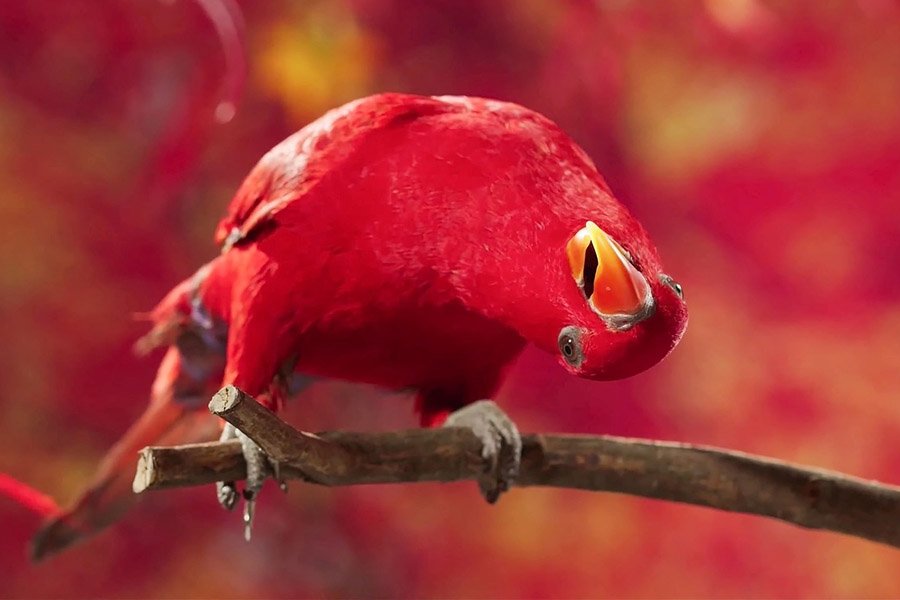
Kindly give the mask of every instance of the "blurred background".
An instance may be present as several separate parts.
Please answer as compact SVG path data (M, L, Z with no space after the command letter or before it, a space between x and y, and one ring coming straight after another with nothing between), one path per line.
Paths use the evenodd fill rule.
M684 284L692 318L685 340L670 358L644 375L609 385L572 379L547 355L529 349L498 399L524 431L605 433L715 444L900 484L900 3L895 0L808 1L718 0L673 2L525 0L172 1L0 1L0 471L13 473L65 503L76 494L102 454L144 407L156 359L136 359L129 348L145 327L131 318L217 252L210 239L214 225L242 178L267 149L332 106L381 90L488 96L522 103L556 120L588 151L616 192L650 230L670 271ZM331 490L295 484L286 497L270 486L264 492L252 544L244 544L238 515L220 511L209 488L154 493L113 529L43 565L28 565L24 549L38 519L0 497L0 597L469 597L883 597L900 595L900 553L879 545L766 520L623 496L540 489L514 490L492 508L483 503L473 484L382 486ZM344 383L323 381L290 406L287 418L305 430L414 427L412 399ZM246 45L247 78L241 79L240 57L223 46L204 7ZM238 5L245 23L233 30L222 16ZM242 89L234 119L224 103Z

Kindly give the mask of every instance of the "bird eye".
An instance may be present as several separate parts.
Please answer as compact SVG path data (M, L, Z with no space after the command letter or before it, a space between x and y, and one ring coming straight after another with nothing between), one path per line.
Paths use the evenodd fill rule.
M659 277L663 283L669 287L678 295L680 299L684 300L684 295L683 288L680 284L671 277L667 275L663 275Z
M580 366L584 359L580 341L580 331L575 327L569 326L562 329L558 338L558 345L562 356L566 362L576 368Z

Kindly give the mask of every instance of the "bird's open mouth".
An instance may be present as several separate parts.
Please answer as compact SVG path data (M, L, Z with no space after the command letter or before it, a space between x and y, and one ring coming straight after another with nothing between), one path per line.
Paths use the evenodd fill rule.
M566 251L572 275L592 310L604 321L609 329L616 331L624 331L652 315L655 307L651 288L645 277L634 264L627 251L595 223L589 221L567 242Z

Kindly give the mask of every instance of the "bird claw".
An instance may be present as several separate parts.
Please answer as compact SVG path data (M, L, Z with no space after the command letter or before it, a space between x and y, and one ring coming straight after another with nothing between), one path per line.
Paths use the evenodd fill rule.
M521 437L516 426L497 404L489 400L481 400L454 412L446 420L444 427L462 427L469 428L483 444L482 455L488 465L485 473L478 481L482 495L491 504L495 503L503 492L508 490L518 475L521 461L522 445Z
M247 467L247 473L244 490L243 492L245 499L253 499L257 496L263 485L267 477L273 473L273 468L270 464L268 458L259 446L242 432L238 430L237 437L241 443L243 455L245 459Z
M236 482L231 481L227 482L216 482L216 494L219 504L225 509L229 511L233 510L237 503L239 498L235 483ZM236 429L230 423L226 423L219 438L220 442L228 441L236 437Z
M277 483L280 489L283 493L287 493L288 489L286 479L282 477L281 470L281 464L277 461L270 458L268 463L271 465L274 479Z
M245 491L245 501L243 514L244 530L244 537L247 542L251 541L253 520L254 520L256 499L250 494Z
M236 506L239 496L234 484L234 482L217 482L216 487L217 499L220 505L226 510L231 511Z
M219 440L224 441L236 438L240 441L244 458L246 463L247 475L243 491L239 496L235 482L217 482L217 497L220 504L228 510L232 510L236 505L240 496L244 499L243 521L244 525L244 537L248 542L251 538L257 498L262 487L267 477L274 473L282 488L285 489L284 482L280 480L280 469L277 463L270 461L260 447L242 432L227 424Z

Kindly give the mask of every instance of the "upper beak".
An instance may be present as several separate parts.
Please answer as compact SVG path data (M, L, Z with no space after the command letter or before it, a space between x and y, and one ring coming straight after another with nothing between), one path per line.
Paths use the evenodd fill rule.
M619 244L593 222L589 221L568 242L566 250L573 277L582 289L589 304L593 310L603 317L621 316L638 317L647 313L652 304L652 293L646 278L638 271Z

